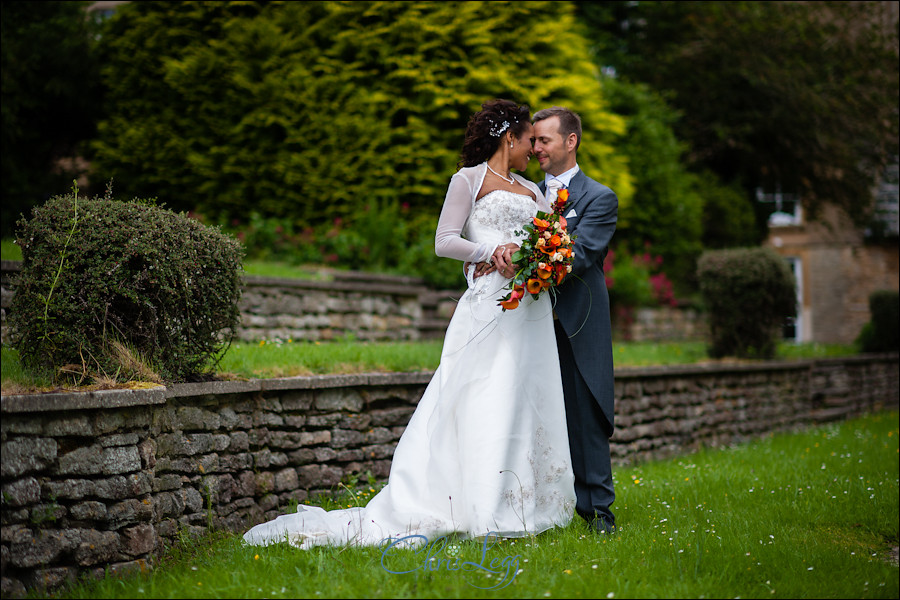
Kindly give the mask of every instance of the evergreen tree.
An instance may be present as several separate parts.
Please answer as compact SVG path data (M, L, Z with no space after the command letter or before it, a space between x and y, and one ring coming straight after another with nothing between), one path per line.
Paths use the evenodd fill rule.
M80 143L93 135L97 114L99 74L93 51L93 25L84 12L85 2L45 2L3 1L2 6L0 60L2 64L2 121L0 149L2 232L4 237L11 235L16 221L21 214L29 214L32 207L67 189L77 171L69 172L59 167L58 160L75 156Z
M96 145L96 177L114 180L118 193L157 198L171 207L199 211L215 219L242 218L254 210L268 216L295 219L298 224L319 223L338 217L362 218L364 207L403 202L417 214L438 214L449 178L455 170L467 120L488 99L503 97L528 104L534 109L563 104L581 113L585 124L584 143L578 157L583 170L616 190L625 206L632 194L631 179L624 160L614 152L614 143L624 131L624 120L608 111L584 38L578 33L572 5L552 2L365 2L220 2L132 3L121 6L104 35L104 79L109 85L107 111ZM541 173L534 163L528 175L537 180Z
M642 254L648 250L664 259L662 270L679 284L680 292L689 292L698 257L702 250L704 196L697 192L701 182L679 162L686 146L675 137L672 126L678 115L664 103L661 97L644 85L631 83L608 76L604 81L604 89L612 110L626 119L627 133L617 148L627 159L635 180L634 200L620 211L616 235L616 251L626 250L632 254Z

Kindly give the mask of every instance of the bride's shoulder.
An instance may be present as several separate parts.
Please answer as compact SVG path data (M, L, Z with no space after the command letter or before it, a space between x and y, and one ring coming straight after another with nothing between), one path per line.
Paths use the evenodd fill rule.
M455 174L454 176L461 176L470 179L475 177L485 170L485 163L481 163L481 164L473 166L460 168Z
M483 180L484 174L484 162L480 165L459 168L451 177L451 185L453 181L464 182L471 191L480 186L480 182Z

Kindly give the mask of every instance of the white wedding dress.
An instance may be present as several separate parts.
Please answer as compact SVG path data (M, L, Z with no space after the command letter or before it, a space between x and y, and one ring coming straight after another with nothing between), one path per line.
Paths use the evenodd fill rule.
M527 298L516 309L503 312L498 304L509 281L496 272L474 280L471 266L467 275L469 287L460 300L446 332L441 361L396 448L387 485L363 507L329 511L301 505L296 512L252 528L243 537L248 544L261 545L285 541L302 548L323 545L382 545L389 539L419 535L431 540L455 532L466 538L494 534L506 537L524 536L567 524L573 515L575 496L550 298L544 293L537 302ZM465 226L465 239L490 247L521 239L514 233L533 217L539 207L531 197L497 189L475 202Z

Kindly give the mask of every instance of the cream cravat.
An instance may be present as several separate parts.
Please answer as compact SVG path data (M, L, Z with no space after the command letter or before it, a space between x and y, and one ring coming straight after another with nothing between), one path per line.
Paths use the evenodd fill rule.
M563 186L562 182L555 178L551 178L546 184L546 199L551 207L556 200L558 192Z

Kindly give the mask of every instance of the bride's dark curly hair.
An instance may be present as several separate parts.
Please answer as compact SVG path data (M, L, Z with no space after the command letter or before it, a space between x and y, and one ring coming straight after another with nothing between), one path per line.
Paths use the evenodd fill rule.
M494 154L499 146L501 139L505 139L505 131L500 135L495 134L505 121L509 123L509 129L515 137L519 137L526 128L530 120L530 108L525 105L519 105L514 102L503 99L497 99L483 103L481 111L476 113L469 119L464 142L457 168L474 166L486 161Z

